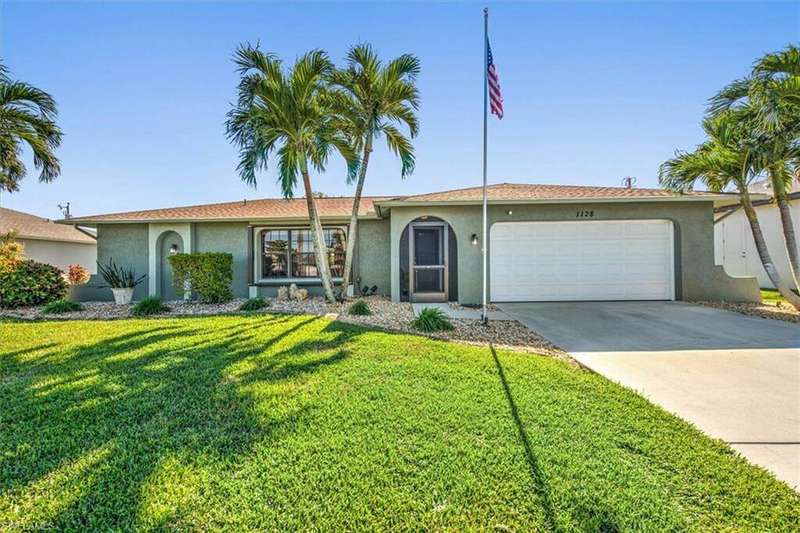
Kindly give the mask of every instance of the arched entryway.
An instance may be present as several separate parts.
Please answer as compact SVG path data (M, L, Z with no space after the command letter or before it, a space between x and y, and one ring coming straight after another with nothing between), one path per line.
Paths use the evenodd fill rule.
M400 286L400 301L422 302L458 301L457 256L457 243L454 231L446 221L436 217L421 217L410 222L401 234L399 258Z
M168 259L170 255L172 255L183 252L183 239L176 231L166 231L159 236L159 242L157 248L159 255L157 266L158 270L157 274L159 295L162 300L173 300L178 299L177 293L173 285L173 280L172 269Z

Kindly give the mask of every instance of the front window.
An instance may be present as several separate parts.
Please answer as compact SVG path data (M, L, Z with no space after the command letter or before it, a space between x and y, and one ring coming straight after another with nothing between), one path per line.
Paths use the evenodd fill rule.
M284 278L318 278L312 231L303 229L292 229L290 230L266 230L261 233L262 277L267 279ZM343 276L346 245L346 239L344 231L339 228L324 228L323 233L332 276L339 277Z

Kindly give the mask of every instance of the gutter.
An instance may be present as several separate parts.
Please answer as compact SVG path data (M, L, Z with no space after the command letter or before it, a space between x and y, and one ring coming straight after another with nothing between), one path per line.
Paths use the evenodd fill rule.
M274 217L262 218L171 218L137 219L116 219L88 218L82 219L73 217L69 219L55 220L56 224L73 225L77 222L85 226L95 226L99 224L164 224L187 223L232 223L236 222L256 225L308 223L308 217L286 217L278 218ZM321 217L321 221L325 223L336 223L349 222L350 216L342 216L340 217ZM382 217L374 215L359 216L359 220L378 220Z
M726 195L688 196L662 197L636 197L614 198L558 198L515 200L506 200L490 199L488 203L494 205L554 204L582 204L615 203L690 202L707 202L736 201L735 195ZM415 201L409 200L394 200L374 204L380 208L389 207L450 206L459 206L482 205L482 200L445 200L431 201L419 200ZM761 197L766 197L766 195L757 195Z

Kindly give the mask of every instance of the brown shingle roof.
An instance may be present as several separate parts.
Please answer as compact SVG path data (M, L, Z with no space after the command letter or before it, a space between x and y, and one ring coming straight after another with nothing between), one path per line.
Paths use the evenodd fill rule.
M58 224L50 220L15 210L0 207L0 234L15 230L19 238L95 244L95 239L71 226Z
M648 198L675 198L683 196L717 196L713 193L701 192L693 192L682 195L659 189L587 186L501 183L487 186L487 198L492 201L561 200L575 200ZM397 200L411 202L466 202L482 200L482 186L473 187L409 196Z
M271 219L304 219L308 217L305 198L283 199L270 198L253 200L117 213L73 218L68 223L134 222L239 220L252 221ZM490 201L547 201L592 200L671 199L707 196L712 199L721 197L715 193L694 192L681 195L658 189L582 186L502 183L488 186L488 194ZM482 200L482 188L478 186L447 191L401 197L361 197L360 217L376 217L376 205L409 202L474 202ZM349 218L353 197L329 197L316 199L321 217L334 218Z
M305 198L281 199L262 199L179 207L116 213L82 217L75 217L70 221L79 221L83 223L110 222L150 222L166 220L252 220L276 218L281 219L308 218L308 212ZM321 217L349 217L351 213L353 197L328 197L315 200ZM378 197L362 197L359 210L361 216L375 216L374 202L386 198Z

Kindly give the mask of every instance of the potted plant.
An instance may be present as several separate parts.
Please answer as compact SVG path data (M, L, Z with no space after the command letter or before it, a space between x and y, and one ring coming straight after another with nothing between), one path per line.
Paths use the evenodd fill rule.
M132 300L134 289L137 285L143 281L147 276L143 275L137 278L134 269L125 269L116 265L112 257L106 265L102 265L98 262L98 270L101 275L113 292L115 303L121 305L128 305Z

